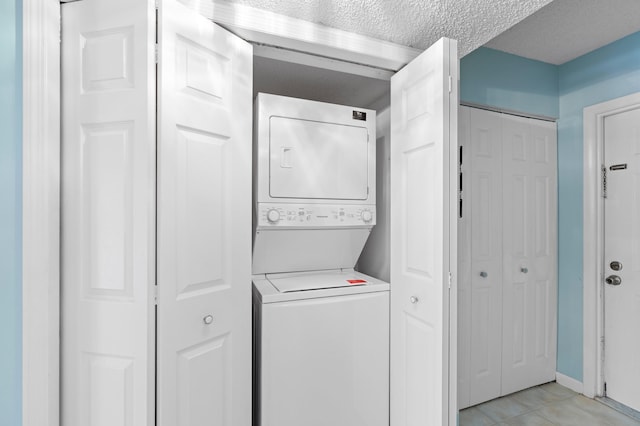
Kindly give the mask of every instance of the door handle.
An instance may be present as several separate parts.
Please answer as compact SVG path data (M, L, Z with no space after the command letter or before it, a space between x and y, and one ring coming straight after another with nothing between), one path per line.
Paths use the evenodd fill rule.
M483 271L479 273L481 274L479 275L483 278L489 277L488 276L487 272Z
M413 304L415 304L419 301L418 297L414 296L411 296L410 298L410 302Z
M521 267L520 270L521 272L526 274L527 272L528 274L528 268L524 267Z
M622 281L620 277L616 275L611 275L605 279L605 281L607 284L616 286L620 285Z
M210 325L213 321L213 316L211 315L205 315L207 316L203 317L203 323L206 325Z

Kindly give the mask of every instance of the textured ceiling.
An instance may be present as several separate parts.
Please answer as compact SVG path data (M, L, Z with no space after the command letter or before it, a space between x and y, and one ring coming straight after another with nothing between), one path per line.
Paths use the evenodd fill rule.
M555 0L515 26L489 42L485 46L526 57L559 65L635 32L640 31L640 0Z
M227 0L233 3L241 4L316 23L421 49L425 49L443 36L459 40L458 53L463 56L481 46L551 1L552 0ZM609 1L601 0L604 4Z

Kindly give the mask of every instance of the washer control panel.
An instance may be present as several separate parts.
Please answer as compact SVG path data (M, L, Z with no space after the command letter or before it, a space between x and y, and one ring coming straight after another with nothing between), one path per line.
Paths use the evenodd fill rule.
M291 227L295 228L322 227L336 227L371 226L375 225L376 212L375 205L338 205L316 204L293 204L271 203L258 203L258 227Z

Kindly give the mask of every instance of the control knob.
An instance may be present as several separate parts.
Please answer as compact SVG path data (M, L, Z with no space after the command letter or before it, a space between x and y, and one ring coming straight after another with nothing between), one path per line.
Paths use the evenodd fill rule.
M372 218L372 213L368 210L363 210L361 214L361 219L366 223L371 222Z
M276 223L278 222L280 218L280 214L278 210L276 209L269 209L267 213L267 220L271 223Z

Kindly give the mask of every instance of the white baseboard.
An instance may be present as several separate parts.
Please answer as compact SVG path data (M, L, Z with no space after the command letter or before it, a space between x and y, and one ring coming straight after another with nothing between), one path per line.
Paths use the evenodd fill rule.
M557 372L556 373L556 382L561 385L581 394L583 394L584 388L583 383L575 379Z

